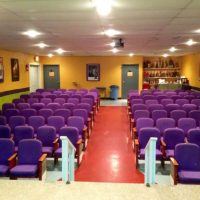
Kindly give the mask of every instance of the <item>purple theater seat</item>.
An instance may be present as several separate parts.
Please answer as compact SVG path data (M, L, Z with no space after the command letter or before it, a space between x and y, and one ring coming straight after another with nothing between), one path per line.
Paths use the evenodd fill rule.
M42 102L45 106L49 104L50 103L52 103L52 99L50 98L42 98L40 101L41 104Z
M54 111L54 116L60 116L64 118L65 119L65 123L67 123L68 116L69 118L71 115L71 110L63 108L62 109L58 109Z
M152 95L146 95L142 96L142 99L146 102L148 100L156 100L156 97Z
M74 98L70 97L70 99L69 97L67 103L73 103L75 106L80 102L78 98Z
M169 104L173 104L173 100L169 98L165 98L167 99L162 99L160 103L164 106L168 105Z
M164 106L161 104L151 104L147 106L148 109L151 114L154 110L164 110Z
M162 99L167 99L167 96L164 94L156 96L156 100L157 99L160 104Z
M159 104L158 100L156 99L151 100L153 99L149 100L145 100L145 104L148 106L154 104Z
M189 104L189 100L187 99L178 99L174 102L177 104L181 106L181 107L185 104Z
M31 106L31 108L37 110L38 111L43 108L45 108L45 104L41 103L33 103Z
M38 115L41 116L43 116L45 119L45 123L47 123L47 121L48 117L53 116L53 110L52 109L42 108L44 109L40 109L38 112Z
M154 120L154 124L156 124L157 119L163 118L167 118L168 114L167 116L167 111L165 110L153 110L151 114L152 119Z
M186 96L187 94L188 96L188 92L185 92L182 91L178 92L178 96L179 95L182 97Z
M25 102L24 99L13 99L12 102L13 103L15 104L15 107L17 107L17 104L20 103L24 103Z
M166 91L165 94L169 97L171 98L173 96L178 94L174 91Z
M174 183L175 184L177 184L177 182L188 183L200 183L200 148L198 145L189 143L185 143L187 144L180 144L176 145L175 149L174 158L175 159L171 158L171 176L173 177Z
M4 125L0 125L0 138L11 138L11 128L8 126Z
M28 99L32 97L31 96L30 94L22 94L21 96L20 94L20 99L24 99L24 100L26 103Z
M76 105L72 103L64 103L63 106L63 108L68 109L71 111L72 114L73 110L74 108L75 110Z
M193 110L189 112L189 117L195 119L197 127L198 126L200 126L200 110Z
M78 116L83 117L84 121L84 123L88 128L88 114L87 110L83 109L74 109L72 115L73 116Z
M194 104L198 107L200 107L200 99L192 99L191 102L191 104Z
M157 119L156 123L156 127L160 130L161 135L163 135L163 134L165 130L165 129L170 128L175 128L175 120L170 118L159 118L161 119Z
M13 179L17 178L18 177L39 177L39 180L42 180L42 176L44 172L46 156L45 154L42 154L42 144L39 140L33 139L25 139L19 142L18 154L18 158L17 165L10 170L10 178ZM34 152L33 150L34 148Z
M21 110L27 109L30 108L30 104L28 103L18 103L17 106L18 109Z
M61 128L65 126L65 121L64 117L60 116L50 116L47 120L47 124L48 126L52 126L56 129L56 133L58 134L60 129Z
M29 102L30 106L35 103L39 103L39 99L37 98L29 98L27 101L28 104Z
M14 142L10 139L0 138L0 156L1 154L0 159L0 176L8 176L10 165L9 167L10 163L9 160L14 153Z
M58 103L50 103L45 107L54 111L57 109L62 108L62 106Z
M168 159L171 157L174 157L174 154L175 146L180 143L184 143L185 135L183 130L178 128L168 128L166 129L165 130L163 136L163 140L160 141L162 141L163 153L167 160Z
M7 120L5 116L1 116L0 114L0 125L6 125L7 124Z
M39 127L44 126L45 122L45 118L42 116L32 116L30 117L29 117L28 121L28 125L32 127L33 127L35 135L36 133L37 135L37 131Z
M64 92L60 91L53 91L52 94L54 94L58 97Z
M166 112L167 111L169 117L171 112L171 111L175 110L179 110L180 109L180 105L176 104L167 104L165 107Z
M42 126L38 128L37 133L37 139L41 141L42 143L42 152L46 154L51 157L58 146L58 139L56 139L56 129L54 127L50 126Z
M200 129L198 128L191 128L193 129L189 129L188 132L187 136L187 140L189 143L193 143L198 145L200 148Z
M79 89L79 92L81 92L85 94L89 93L88 92L88 89L86 89L82 88L84 89Z
M20 115L25 117L26 121L27 124L28 122L28 118L31 116L36 116L37 115L37 111L35 109L29 108L31 109L25 109L20 112Z
M172 95L170 98L172 99L175 104L176 100L183 98L179 95Z
M65 100L66 103L67 101L70 96L67 94L62 94L58 97L66 99Z
M63 98L62 98L58 97L60 98L55 98L54 101L54 103L57 103L61 105L62 106L65 102L66 104L66 100Z
M187 116L187 112L183 110L174 110L170 112L170 118L174 119L177 125L179 119L184 118L188 117Z
M142 99L132 99L130 102L130 106L134 105L135 104L144 104L144 100Z
M10 118L12 116L18 116L20 113L18 109L8 109L5 111L5 115L8 122Z
M15 109L15 104L13 103L4 103L2 106L2 111L5 116L5 113L8 108L9 109Z
M77 98L79 101L80 104L81 100L81 99L83 95L75 93L75 94L72 95L71 98Z
M190 103L194 98L195 100L195 96L193 95L185 95L184 98L189 100Z
M23 116L11 116L9 120L9 125L11 129L12 132L14 132L15 127L20 126L25 126L25 117Z
M162 152L160 150L160 137L161 139L160 131L156 128L149 127L147 128L141 128L139 131L138 141L136 142L135 140L136 147L135 145L136 159L136 168L138 168L139 163L139 159L144 159L145 157L145 148L148 142L151 137L155 137L157 138L156 147L156 158L157 160L161 160L163 163L163 159Z
M178 122L177 127L183 130L185 135L186 137L188 132L190 129L196 128L196 123L195 119L191 118L182 118L178 120Z
M79 137L79 132L78 128L69 126L68 127L64 127L60 129L59 135L61 136L65 136L69 139L76 149L76 151L75 155L77 158L77 163L79 167L80 161L80 146L82 142L82 141ZM57 162L58 158L62 156L62 145L61 140L59 140L60 146L59 144L60 148L58 148L55 152L55 163Z
M57 99L57 95L55 94L49 94L44 97L52 99L52 103L56 97Z
M33 93L32 98L35 98L39 100L38 102L40 102L40 101L43 97L43 95L39 93L35 94L34 95Z
M182 107L183 110L187 112L185 113L188 113L193 110L197 110L197 106L194 104L184 104Z
M136 105L132 105L131 110L133 116L135 112L137 110L148 110L147 106L144 104L134 104Z

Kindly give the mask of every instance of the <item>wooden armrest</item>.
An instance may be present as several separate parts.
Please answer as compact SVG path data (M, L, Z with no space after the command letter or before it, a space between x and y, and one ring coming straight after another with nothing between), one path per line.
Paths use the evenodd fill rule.
M46 169L46 160L47 154L42 154L42 155L39 159L38 170L38 174L39 180L42 180L42 176L44 173Z
M135 141L135 145L138 146L139 146L139 140L137 139L133 140Z
M174 158L170 157L170 166L171 164L170 173L173 180L173 184L176 185L178 181L178 163Z
M58 149L59 147L59 138L57 138L53 141L53 145L54 151Z
M9 168L10 169L14 167L15 165L16 167L16 163L17 153L14 153L13 155L8 158Z
M60 138L56 138L53 142L53 144L58 143L59 139Z
M163 139L163 137L160 141L162 146L166 148L166 144Z
M187 138L184 139L185 143L189 143Z
M81 139L80 139L75 143L78 145L82 144L83 140Z
M48 154L41 154L43 155L39 158L39 162L42 162L46 159L47 155Z

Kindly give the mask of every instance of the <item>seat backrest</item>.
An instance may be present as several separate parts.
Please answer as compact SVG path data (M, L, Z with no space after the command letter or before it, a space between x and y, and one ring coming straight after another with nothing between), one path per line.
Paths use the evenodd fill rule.
M0 114L0 125L6 125L7 123L6 117L5 116L1 116Z
M154 104L159 104L158 100L155 99L151 100L153 99L149 100L145 100L145 104L148 106Z
M139 147L140 149L144 149L146 146L148 142L151 137L155 137L157 138L156 147L158 149L160 149L160 137L161 139L160 131L156 128L150 127L152 128L147 127L149 128L142 128L140 129L138 138L139 142Z
M194 104L198 107L200 107L200 99L192 99L191 102L191 104Z
M55 98L54 101L54 103L58 103L62 106L66 101L65 98L62 98L58 97L60 98Z
M41 141L34 139L24 139L19 142L18 151L18 164L35 165L37 165L40 157L41 157L42 153L42 145Z
M38 111L38 115L41 116L43 116L45 118L45 122L47 122L48 117L53 116L53 110L51 109L43 108L45 109L41 109Z
M11 116L9 119L9 125L11 129L11 131L14 131L14 128L18 126L24 126L25 124L25 117L23 116Z
M184 104L182 107L182 109L188 113L193 110L197 110L197 106L194 104Z
M135 104L144 104L144 100L142 99L131 99L130 104L131 106Z
M136 122L136 127L138 132L138 134L141 128L152 127L154 126L154 122L153 119L149 118L138 118Z
M184 143L186 144L180 144L176 145L175 150L174 156L177 161L179 165L178 169L180 170L193 171L200 171L200 147L198 145L189 143Z
M11 138L11 130L9 126L4 125L0 125L0 138Z
M149 118L150 116L150 112L147 110L136 110L134 114L134 120L137 121L137 119L142 118Z
M45 124L45 118L42 116L32 116L28 118L28 125L33 127L35 133L37 133L37 129Z
M84 121L83 117L77 116L72 116L68 118L67 125L70 126L78 128L79 132L79 135L82 135L84 126Z
M50 103L52 103L52 99L50 98L42 98L40 101L40 102L45 104L45 106L49 104Z
M178 125L177 123L178 128L182 129L184 131L185 135L186 136L188 132L188 130L195 128L196 128L196 123L195 119L191 118L182 118L178 120Z
M0 155L1 153L0 160L0 164L4 165L8 165L8 158L14 154L14 143L11 139L1 138L0 139L0 153L1 151Z
M134 104L136 105L132 105L131 109L133 115L135 111L138 110L148 110L146 105L144 104Z
M62 108L62 106L60 104L56 103L51 103L47 104L46 108L52 109L54 111L57 109Z
M163 106L165 106L169 104L173 104L173 100L169 98L165 98L167 99L161 99L161 101L160 101Z
M43 103L34 103L31 105L31 109L32 108L38 111L39 110L43 108L45 108L45 104Z
M14 109L15 108L15 104L13 103L4 103L2 106L3 115L4 113L5 115L5 111L8 109Z
M72 116L71 115L71 110L63 108L60 109L58 109L54 111L54 116L60 116L64 117L65 121L66 124L67 122L68 117Z
M63 106L63 108L68 109L71 111L72 114L73 110L76 106L75 104L71 103L64 103Z
M161 119L157 119L156 123L156 127L160 130L161 135L163 135L165 129L170 128L174 128L175 126L175 120L170 118L159 118Z
M187 99L178 99L174 102L177 104L181 106L181 108L184 104L188 104L189 102L189 100Z
M179 119L182 118L186 118L187 116L187 115L186 111L182 110L174 110L170 112L170 118L174 119L177 125Z
M150 100L155 100L157 98L155 96L151 95L145 95L141 97L145 100L143 101Z
M90 111L91 113L92 107L90 104L86 103L80 103L75 107L78 109L83 109L87 110L88 114Z
M70 97L70 99L69 97L67 103L71 103L75 104L75 106L79 103L79 99L78 98L74 98Z
M194 128L189 130L188 129L187 139L189 143L194 143L197 144L200 148L200 129L198 128Z
M180 105L176 104L168 104L165 106L165 110L168 112L168 116L170 116L170 112L174 110L179 110L180 109Z
M158 119L163 118L167 118L167 111L165 110L153 110L151 114L152 118L154 121L155 124L157 120Z
M18 103L17 106L18 109L21 110L30 108L30 104L28 103Z
M40 126L37 130L37 139L41 141L43 146L48 146L53 147L53 143L56 138L56 129L54 127L50 126Z
M74 116L78 116L83 117L85 125L87 123L88 115L88 114L87 110L83 109L74 109L72 115Z
M180 143L184 143L185 135L183 130L178 128L169 128L165 129L165 130L163 134L163 139L166 144L166 149L172 149L174 150L176 145Z
M190 111L188 115L190 116L188 117L195 119L196 121L196 125L199 126L200 126L200 110L193 110L191 111Z
M8 122L10 120L8 119L12 116L18 116L20 113L18 109L8 109L5 111L5 115L7 119Z
M38 103L39 101L39 99L37 98L30 98L27 100L27 104L28 102L31 106L33 103Z
M37 115L37 111L35 109L29 108L31 109L25 109L20 112L20 115L24 116L26 120L26 123L28 123L28 118L31 116L36 116Z
M57 95L55 94L49 94L44 97L52 99L52 102L56 97L57 99Z
M57 132L58 133L60 129L61 128L65 126L65 121L64 117L60 116L50 116L47 120L47 124L50 126L56 127L55 128Z
M148 106L148 110L151 112L155 110L163 110L164 108L165 107L161 104L151 104L149 105Z

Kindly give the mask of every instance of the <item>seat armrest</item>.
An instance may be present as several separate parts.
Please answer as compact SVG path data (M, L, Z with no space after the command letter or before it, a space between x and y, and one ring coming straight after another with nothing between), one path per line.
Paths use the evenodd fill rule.
M138 158L139 156L139 143L138 139L134 139L134 143L135 147L134 145L135 150L135 154L136 164L136 168L138 168L139 164Z
M165 153L166 149L166 144L163 139L162 137L160 141L161 144L160 149L161 147L161 151L164 157L166 157L166 151Z
M59 147L59 141L58 143L59 139L60 138L56 138L53 142L53 145L54 151L58 149Z
M10 169L12 169L15 165L16 167L16 163L17 153L14 153L13 155L8 158L9 168Z
M39 159L38 168L38 172L39 180L42 180L42 176L44 173L46 169L46 160L47 154L42 154L42 155Z
M170 174L173 180L173 184L176 185L178 181L178 163L174 158L170 157L170 167L171 165L170 170Z

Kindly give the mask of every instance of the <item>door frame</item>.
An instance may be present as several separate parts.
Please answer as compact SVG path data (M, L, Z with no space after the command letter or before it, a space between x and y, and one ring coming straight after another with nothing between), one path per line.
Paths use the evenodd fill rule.
M140 73L139 69L140 71L139 64L134 64L130 63L132 64L121 64L121 98L123 98L123 72L122 74L123 70L123 66L136 66L138 69L138 91L140 87L139 82L140 84Z
M30 68L33 66L34 67L38 67L38 75L37 73L38 79L38 84L39 88L43 88L42 79L41 66L38 62L37 64L35 63L30 63L28 64L29 78L29 91L31 91L30 84L31 86L30 80L31 82L30 75L31 77L31 72Z

